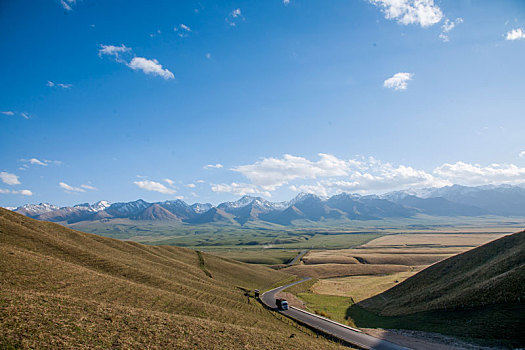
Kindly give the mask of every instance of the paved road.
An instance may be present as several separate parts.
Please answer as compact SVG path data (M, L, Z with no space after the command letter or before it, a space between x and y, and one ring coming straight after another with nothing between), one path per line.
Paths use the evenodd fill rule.
M308 251L308 249L304 249L295 256L293 260L286 264L289 266L291 266L297 263Z
M406 350L407 348L402 347L390 342L367 335L355 329L321 317L306 312L296 308L291 308L288 310L279 310L279 312L308 325L338 338L365 349L386 350ZM277 293L289 287L310 279L311 278L304 278L306 279L273 289L262 294L261 301L269 307L275 309L277 308L275 301Z

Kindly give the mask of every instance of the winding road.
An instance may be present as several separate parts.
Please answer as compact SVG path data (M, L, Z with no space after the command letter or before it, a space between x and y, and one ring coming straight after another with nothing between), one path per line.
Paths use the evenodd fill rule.
M306 279L273 289L262 294L260 300L267 306L291 318L301 322L330 335L364 349L387 350L407 350L407 348L397 345L388 341L373 337L363 333L359 330L336 322L320 316L312 314L303 310L293 307L288 310L278 310L275 302L277 294L281 291L292 286L309 280L311 278L304 278Z
M297 264L302 257L308 252L308 249L304 249L295 256L287 265L290 266Z

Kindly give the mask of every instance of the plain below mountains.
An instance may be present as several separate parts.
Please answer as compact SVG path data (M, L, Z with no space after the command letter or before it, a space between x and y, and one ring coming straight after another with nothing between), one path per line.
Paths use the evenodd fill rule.
M0 207L0 349L251 349L343 349L340 345L318 338L307 329L297 328L263 308L256 300L245 295L247 289L268 289L273 285L283 283L293 276L261 266L249 265L191 250L172 246L146 246L79 232L54 223L38 221L10 211Z
M388 193L380 196L370 195L365 196L343 193L327 198L321 198L315 195L302 193L290 201L277 203L268 201L260 197L245 196L235 202L227 202L214 206L208 203L197 203L190 205L181 200L169 200L164 202L150 203L140 199L132 202L110 204L106 201L101 201L94 204L85 203L69 207L59 207L49 204L32 204L14 208L14 211L36 219L70 224L85 221L120 219L127 219L141 221L170 221L197 225L201 224L216 223L228 225L243 225L249 222L263 222L287 226L293 225L298 222L342 222L352 220L379 220L389 218L407 218L422 214L432 216L446 216L450 217L465 216L475 217L491 215L525 217L525 189L518 186L490 186L470 187L455 185L436 189L428 189L417 192L403 191Z
M525 262L525 231L504 237L435 264L425 269L396 286L380 294L359 303L349 309L348 314L358 326L367 327L404 328L439 331L465 337L503 340L507 345L521 347L525 346ZM373 317L369 314L363 313L362 309L372 312L379 317Z

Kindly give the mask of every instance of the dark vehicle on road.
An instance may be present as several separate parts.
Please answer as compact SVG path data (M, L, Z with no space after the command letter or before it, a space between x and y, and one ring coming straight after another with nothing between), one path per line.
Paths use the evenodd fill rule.
M276 302L278 309L283 310L288 310L288 302L284 299L278 298L280 299L276 299Z

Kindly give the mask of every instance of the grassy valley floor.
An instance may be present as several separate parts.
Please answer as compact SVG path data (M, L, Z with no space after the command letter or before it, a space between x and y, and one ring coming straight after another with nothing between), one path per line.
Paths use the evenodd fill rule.
M367 328L403 329L439 333L465 338L469 341L481 341L486 345L498 345L509 346L519 344L520 340L512 341L514 331L499 325L519 324L523 319L523 304L501 305L494 305L490 308L476 308L457 310L428 311L399 316L381 316L355 304L383 292L397 285L430 265L452 256L505 236L501 234L397 234L383 236L352 249L334 250L311 250L303 259L302 264L281 270L304 276L315 277L310 281L290 288L286 292L292 293L304 302L301 306L311 311L348 325ZM491 329L490 334L500 334L499 340L492 342L483 329Z

